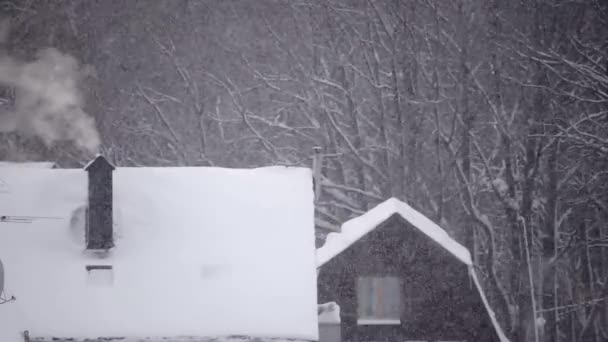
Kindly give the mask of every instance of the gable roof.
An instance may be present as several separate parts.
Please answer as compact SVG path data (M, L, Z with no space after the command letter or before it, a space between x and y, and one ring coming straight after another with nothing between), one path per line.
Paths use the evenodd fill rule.
M82 168L86 171L92 170L90 169L94 168L105 168L111 170L115 170L115 166L113 165L105 158L100 154L97 154L95 158L88 163Z
M376 229L393 216L397 215L426 236L438 244L466 266L498 337L501 342L509 342L498 322L485 294L475 271L469 250L449 236L447 232L424 215L405 203L395 198L390 198L362 215L349 220L342 224L340 233L329 233L323 246L317 249L317 268L321 268L325 264L365 236Z
M345 250L354 243L378 227L392 216L397 215L428 237L436 242L460 261L467 265L472 265L472 260L468 249L460 244L448 235L446 231L422 214L411 207L407 204L395 198L390 198L362 215L349 220L342 224L340 233L329 233L323 246L317 249L317 267L320 267L333 258Z
M11 188L11 192L0 194L0 215L31 218L25 223L10 221L0 222L0 253L5 269L5 295L15 295L17 300L0 307L0 325L11 329L0 329L0 342L22 341L19 332L29 330L30 337L89 339L108 337L172 339L181 336L192 336L192 340L239 335L254 337L317 340L316 269L314 250L314 212L311 171L303 168L271 167L255 169L230 169L197 167L163 168L118 168L113 174L115 248L103 259L84 252L84 219L81 215L87 200L87 172L81 169L54 169L0 168L0 176ZM103 284L97 283L87 270L88 265L113 266Z

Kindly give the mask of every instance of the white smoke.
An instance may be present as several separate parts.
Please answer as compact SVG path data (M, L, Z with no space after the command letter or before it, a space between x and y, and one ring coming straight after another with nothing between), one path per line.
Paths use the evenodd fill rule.
M74 57L63 53L54 48L49 48L39 51L35 60L30 62L22 62L6 56L0 57L0 85L11 87L15 90L14 107L7 113L0 113L0 131L9 132L15 131L23 134L38 136L48 147L59 141L71 141L78 147L91 153L96 153L100 143L100 137L95 125L94 119L83 110L84 103L82 94L77 87L84 76L84 70Z

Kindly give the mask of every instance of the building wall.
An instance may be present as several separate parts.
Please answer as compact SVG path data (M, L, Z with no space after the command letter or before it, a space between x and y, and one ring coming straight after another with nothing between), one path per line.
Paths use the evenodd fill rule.
M341 337L341 332L340 323L333 323L325 324L321 323L319 326L319 342L341 342L342 338Z
M497 340L489 318L473 285L469 280L467 267L434 242L399 218L395 216L326 264L321 269L318 280L319 302L336 301L341 308L342 318L342 336L344 341L405 341L409 340L432 341L446 340L487 341ZM398 276L402 281L402 298L411 298L402 303L401 324L377 326L357 326L357 295L356 282L358 276Z

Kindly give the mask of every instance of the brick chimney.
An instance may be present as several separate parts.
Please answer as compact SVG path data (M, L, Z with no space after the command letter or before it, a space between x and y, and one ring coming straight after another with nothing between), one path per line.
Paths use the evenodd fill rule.
M85 232L86 246L87 250L107 250L114 247L113 238L113 195L112 176L115 169L103 156L97 155L95 159L85 166L85 170L88 174L88 204L86 218L86 228Z

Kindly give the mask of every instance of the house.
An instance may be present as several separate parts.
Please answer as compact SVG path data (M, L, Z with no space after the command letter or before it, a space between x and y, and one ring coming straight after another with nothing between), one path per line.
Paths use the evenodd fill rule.
M0 178L8 187L0 196L0 254L5 270L4 298L15 296L15 300L0 305L0 342L44 341L145 341L149 342L252 341L316 341L318 335L312 175L309 169L286 167L266 167L254 169L229 169L210 167L167 167L115 168L99 155L83 169L0 168Z
M329 234L324 245L317 250L318 284L319 303L335 303L339 308L340 334L330 334L324 322L320 321L320 342L335 342L340 340L357 342L378 341L485 341L508 341L495 318L473 267L469 251L453 239L440 227L402 201L392 198L380 204L366 213L343 224L341 232Z

